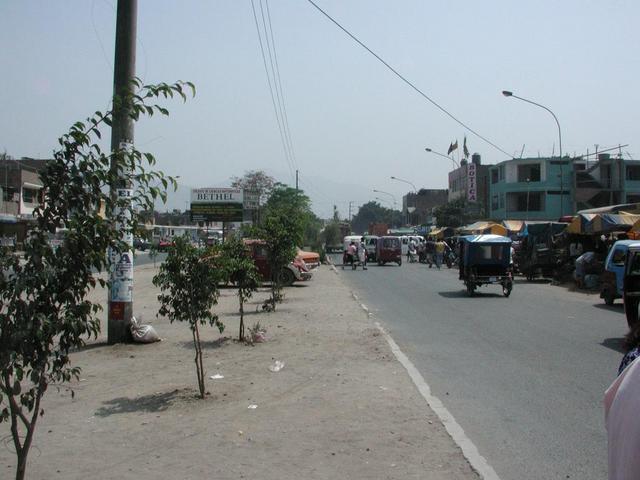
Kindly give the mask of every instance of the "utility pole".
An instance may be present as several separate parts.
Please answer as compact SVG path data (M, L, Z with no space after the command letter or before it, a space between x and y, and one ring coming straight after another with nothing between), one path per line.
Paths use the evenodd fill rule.
M112 123L111 150L119 155L132 148L134 139L134 121L129 117L130 109L120 100L129 95L132 88L132 81L135 75L137 6L137 0L118 0L114 68L113 107L114 111ZM112 344L131 341L130 325L133 314L133 234L125 230L125 225L119 223L113 226L120 232L121 237L129 246L129 250L120 254L111 254L110 286L108 296L108 343ZM111 191L111 199L130 199L132 195L132 186L123 177ZM125 219L131 217L130 205L126 205L124 215ZM115 159L110 166L115 169L116 164Z
M299 172L296 168L296 193L299 189Z
M352 204L354 203L353 201L349 201L349 207L348 212L349 210L348 217L348 221L351 222L351 212Z

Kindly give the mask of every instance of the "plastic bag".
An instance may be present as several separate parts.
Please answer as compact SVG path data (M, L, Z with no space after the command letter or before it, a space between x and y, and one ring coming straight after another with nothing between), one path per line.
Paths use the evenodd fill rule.
M144 325L140 324L136 318L132 316L131 323L131 327L130 327L134 343L151 343L156 342L161 340L159 336L155 330L151 325Z

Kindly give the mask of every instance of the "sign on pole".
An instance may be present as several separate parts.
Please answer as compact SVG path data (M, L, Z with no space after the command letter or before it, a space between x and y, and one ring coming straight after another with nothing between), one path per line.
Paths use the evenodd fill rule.
M190 207L191 221L198 222L239 222L243 220L243 202L244 204L243 190L234 188L201 188L191 190L191 203Z
M467 165L467 201L472 202L477 202L477 178L476 176L477 172L476 168L476 164L472 163Z

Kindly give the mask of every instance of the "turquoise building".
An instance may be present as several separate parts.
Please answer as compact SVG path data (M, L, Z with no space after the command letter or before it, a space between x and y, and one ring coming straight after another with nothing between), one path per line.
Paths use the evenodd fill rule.
M614 158L607 154L600 154L597 160L589 161L586 157L572 158L566 157L513 159L493 165L489 172L489 218L496 220L516 219L521 220L558 220L561 216L574 215L576 211L613 205L640 202L640 160L625 160L618 156Z
M491 167L489 174L489 205L490 211L489 218L496 220L516 219L521 220L556 220L564 215L573 214L572 197L572 167L570 159L566 157L562 159L556 158L528 158L508 160Z

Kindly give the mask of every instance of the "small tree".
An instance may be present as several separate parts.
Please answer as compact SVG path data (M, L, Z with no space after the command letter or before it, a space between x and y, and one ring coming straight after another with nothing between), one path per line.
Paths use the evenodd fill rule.
M100 332L99 305L86 299L88 294L99 282L104 287L107 282L94 276L94 270L103 271L111 267L109 249L117 255L131 249L112 225L119 224L130 234L139 228L138 211L151 208L156 197L166 197L163 189L150 185L175 185L174 179L146 169L155 163L153 156L132 150L103 153L96 142L101 136L101 129L112 123L113 112L97 112L84 122L76 122L67 134L59 139L60 148L46 164L40 174L44 196L43 203L34 210L35 223L24 243L24 262L3 249L0 253L0 298L2 305L0 312L0 422L9 422L17 460L16 479L25 478L27 460L39 416L43 414L41 401L50 384L63 384L79 376L80 368L70 366L69 351L84 346L86 339ZM114 99L114 103L127 105L130 116L136 121L141 115L168 114L165 109L152 103L157 97L178 94L184 98L183 83L142 86L136 79L134 94ZM120 184L123 179L134 187L129 210L128 201L110 196L109 189ZM63 227L67 230L63 242L55 249L49 242L50 234ZM100 215L101 205L105 210L107 220Z
M257 268L249 256L244 243L240 240L233 238L227 240L222 246L221 251L222 255L221 262L225 271L225 277L229 279L237 289L237 294L239 302L240 323L238 341L244 341L244 303L252 297L253 292L257 291L260 284L260 277Z
M199 325L216 325L221 333L224 329L224 325L211 310L217 302L219 292L217 286L221 273L205 254L191 244L187 237L178 237L170 248L166 260L161 264L159 272L153 279L153 285L160 287L162 293L157 297L161 305L158 314L166 316L172 321L187 321L193 337L198 386L201 399L205 397L204 373Z
M293 215L287 210L271 210L267 216L259 229L260 238L265 239L269 266L271 273L270 284L271 282L271 296L270 298L271 310L275 310L276 304L282 300L283 273L288 264L293 260L297 252L297 245L302 241L302 230L303 226L300 218Z

